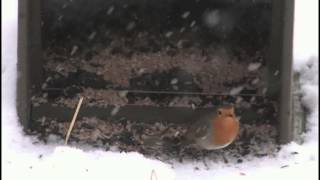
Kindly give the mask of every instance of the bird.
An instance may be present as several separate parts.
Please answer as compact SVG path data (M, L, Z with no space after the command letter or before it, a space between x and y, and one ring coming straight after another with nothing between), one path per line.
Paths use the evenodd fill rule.
M220 105L210 113L200 118L192 123L191 124L188 129L185 136L187 140L181 144L188 144L194 146L199 149L206 150L213 150L225 148L229 145L235 140L238 135L240 126L239 120L236 116L235 112L235 108L231 105Z
M213 108L211 112L202 116L192 117L193 121L189 122L187 129L181 141L173 146L188 147L193 147L200 150L212 150L221 149L226 147L232 143L236 138L238 136L240 124L239 122L239 118L237 118L235 113L235 109L233 105L220 105L219 107ZM165 142L161 141L161 136L167 132L169 128L167 128L161 133L157 135L145 139L145 144L155 146L159 145L163 146Z

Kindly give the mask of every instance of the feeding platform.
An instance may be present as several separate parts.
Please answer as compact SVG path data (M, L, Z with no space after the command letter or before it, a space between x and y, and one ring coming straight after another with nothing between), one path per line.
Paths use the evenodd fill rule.
M287 0L283 1L259 0L254 1L188 0L165 0L161 1L149 0L123 1L109 0L82 0L72 1L44 0L19 0L19 50L18 111L20 120L28 132L39 133L43 140L51 134L63 137L70 122L80 96L84 98L70 141L87 143L108 148L115 146L125 151L139 151L146 154L151 154L143 145L143 136L160 133L169 126L169 131L163 138L174 144L184 135L186 124L212 111L217 106L225 103L234 104L236 113L240 117L241 129L238 143L233 144L229 149L240 149L243 154L249 153L251 139L255 138L262 143L269 142L287 143L293 139L293 126L291 93L292 73L292 48L293 2ZM172 149L163 147L162 152L179 152Z

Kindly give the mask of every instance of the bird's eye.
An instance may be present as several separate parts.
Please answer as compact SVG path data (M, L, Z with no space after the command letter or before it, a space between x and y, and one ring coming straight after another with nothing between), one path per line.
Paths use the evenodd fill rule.
M218 110L218 115L222 115L222 111L220 110Z

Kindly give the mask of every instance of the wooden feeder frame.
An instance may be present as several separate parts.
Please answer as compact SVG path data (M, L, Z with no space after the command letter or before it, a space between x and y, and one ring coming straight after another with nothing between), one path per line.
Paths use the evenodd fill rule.
M270 43L270 47L267 59L268 77L269 82L268 89L268 96L276 100L279 105L278 119L279 143L287 143L293 140L294 135L293 132L292 91L292 50L293 28L294 1L288 0L272 0L272 26ZM28 127L30 121L32 116L31 99L33 92L40 88L41 78L39 71L42 65L41 56L41 19L40 15L41 9L40 0L19 0L18 8L18 63L17 106L19 118L24 127ZM170 118L177 116L184 118L190 116L191 110L172 108L136 107L124 106L121 111L128 116L134 118L139 118L146 119L149 115L153 117ZM66 110L62 108L51 109L48 107L41 107L40 111L46 114L50 114L61 117L71 117L72 111ZM93 108L87 108L80 111L79 116L84 115L93 115L99 112L103 112L107 116L110 112ZM280 70L279 76L272 75L276 70ZM144 113L136 113L138 112L146 112Z

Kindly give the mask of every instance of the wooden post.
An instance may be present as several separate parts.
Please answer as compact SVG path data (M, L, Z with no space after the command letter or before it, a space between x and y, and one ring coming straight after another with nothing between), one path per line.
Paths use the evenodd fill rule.
M293 81L292 66L293 29L294 9L294 1L290 0L273 0L272 11L272 27L270 49L270 56L268 60L268 78L268 95L275 98L278 102L279 106L279 113L278 117L279 125L279 143L287 143L293 140L293 129L292 106L292 79Z
M40 89L40 85L42 78L41 38L41 27L40 4L40 0L19 0L18 5L18 59L17 68L18 72L17 89L17 107L19 119L25 128L29 126L31 107L31 102L30 102L32 93Z

